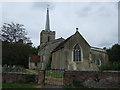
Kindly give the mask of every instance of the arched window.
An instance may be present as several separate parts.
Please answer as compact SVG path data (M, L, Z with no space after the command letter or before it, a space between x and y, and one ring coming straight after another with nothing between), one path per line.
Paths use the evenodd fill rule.
M50 40L50 36L48 36L48 43Z
M81 61L81 50L78 44L74 47L73 56L73 61Z
M100 67L101 63L101 60L99 59L97 60L96 61L96 65L99 65Z

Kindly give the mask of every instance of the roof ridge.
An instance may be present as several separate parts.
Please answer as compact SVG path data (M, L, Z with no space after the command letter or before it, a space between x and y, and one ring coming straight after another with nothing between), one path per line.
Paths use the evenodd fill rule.
M64 44L75 34L72 35L65 40L59 44L58 45L52 52L52 53L63 48L64 48Z

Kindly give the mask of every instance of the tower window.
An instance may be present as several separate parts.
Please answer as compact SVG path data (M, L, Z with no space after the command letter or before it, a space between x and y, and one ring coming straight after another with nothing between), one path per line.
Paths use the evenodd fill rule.
M81 50L78 44L74 47L73 56L73 61L81 61Z
M37 66L37 63L35 63L35 66Z
M50 40L50 36L48 36L48 43Z

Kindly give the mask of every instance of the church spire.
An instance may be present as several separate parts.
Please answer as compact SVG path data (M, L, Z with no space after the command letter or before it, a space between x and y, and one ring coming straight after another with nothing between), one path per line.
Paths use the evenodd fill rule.
M45 31L46 30L50 30L50 26L49 15L49 8L47 8L46 21Z

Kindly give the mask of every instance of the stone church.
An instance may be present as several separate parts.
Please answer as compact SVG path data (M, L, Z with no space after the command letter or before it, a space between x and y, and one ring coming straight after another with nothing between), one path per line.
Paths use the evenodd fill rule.
M89 44L83 37L78 30L78 28L76 28L76 32L72 35L66 39L62 38L63 37L56 39L55 40L55 36L56 32L51 30L50 29L49 13L49 9L47 7L46 21L45 30L42 30L41 34L40 32L40 47L38 52L38 56L35 57L39 57L39 60L33 60L35 58L31 57L29 58L33 58L33 59L29 59L29 68L32 69L41 69L43 70L48 68L46 67L50 67L52 69L57 69L74 70L98 70L98 67L103 64L107 62L108 62L108 57L105 49L95 48L97 47L91 47ZM38 61L39 62L34 62L34 61Z

